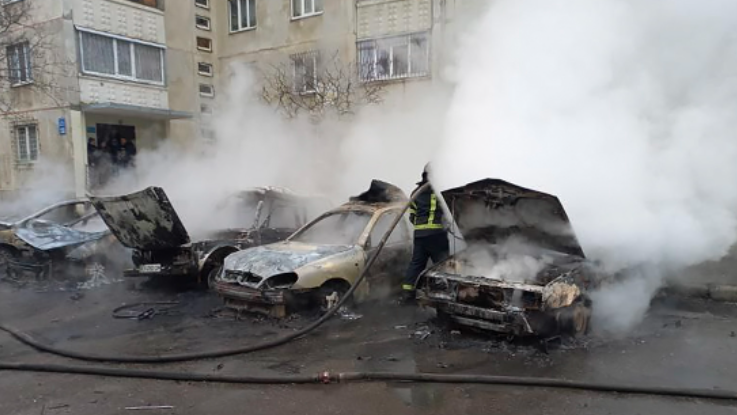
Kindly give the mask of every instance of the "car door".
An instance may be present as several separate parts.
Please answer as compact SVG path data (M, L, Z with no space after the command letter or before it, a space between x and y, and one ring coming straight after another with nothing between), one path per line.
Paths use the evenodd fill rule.
M398 289L407 266L411 257L411 235L406 218L402 218L393 231L369 272L368 276L371 294L379 296L385 295ZM389 228L401 211L397 210L383 212L374 223L366 243L367 259L373 255L382 239Z

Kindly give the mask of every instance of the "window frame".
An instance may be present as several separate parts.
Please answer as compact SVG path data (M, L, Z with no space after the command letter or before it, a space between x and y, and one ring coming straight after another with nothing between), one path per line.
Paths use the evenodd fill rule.
M317 86L319 82L319 70L321 66L321 57L319 51L314 50L289 55L292 65L292 88L293 92L303 95L315 94L317 91ZM313 66L313 89L304 89L300 90L297 86L297 61L304 62L309 58Z
M197 71L199 75L209 77L213 77L214 75L214 68L213 64L206 62L198 62L197 64L198 66ZM201 71L200 68L201 65L209 68L209 71L205 72Z
M27 40L22 42L14 43L6 46L6 55L8 75L11 87L19 87L35 83L34 82L33 69L30 44ZM23 52L24 61L18 69L21 73L25 72L26 80L19 76L17 82L13 82L14 77L12 73L14 69L10 66L10 61L12 53L22 49ZM20 62L20 56L18 58Z
M358 65L358 74L360 82L364 83L377 82L382 82L427 77L432 75L431 36L429 31L416 32L400 35L377 38L362 39L356 42L356 50ZM426 71L414 71L412 59L412 43L415 38L419 38L423 39L425 43L424 52L426 59L425 65ZM395 47L407 47L406 63L407 69L405 74L395 75L394 52ZM377 76L377 68L379 64L379 53L385 52L389 59L389 75ZM365 72L364 66L363 55L364 50L372 50L372 60L367 63L371 66L370 73L373 75L369 77L364 76ZM387 42L394 43L387 46L382 44L382 42ZM404 40L403 44L399 44L398 40ZM362 45L368 45L371 47L365 47Z
M194 0L195 6L198 7L205 9L210 9L210 2L209 0ZM202 1L204 1L204 4L199 3Z
M290 0L291 16L291 20L293 21L322 15L324 12L324 2L321 3L321 11L315 11L315 3L322 0ZM294 7L295 1L299 1L301 4L302 14L298 15L299 16L295 15L295 11ZM309 1L312 5L312 13L304 13L305 5Z
M160 86L166 86L166 45L133 39L127 37L89 29L85 28L77 27L80 56L80 67L82 74L145 84ZM110 74L93 71L85 68L85 51L83 43L83 36L86 34L96 35L111 39L113 42L113 64L116 74ZM136 76L136 70L135 47L137 45L153 47L159 49L159 57L161 68L161 81L156 81L138 78ZM118 41L127 42L131 44L130 51L131 57L130 61L131 69L131 76L118 74L119 69L118 48Z
M233 3L229 0L228 1L228 13L229 33L231 34L254 30L258 27L258 20L256 15L253 20L254 22L253 26L242 27L241 24L243 20L242 16L241 1L239 0L235 0L238 8L237 12L238 16L238 29L233 31L232 18L232 13L231 9ZM255 2L257 0L245 0L249 2L254 2L253 8L255 12L257 5ZM250 8L246 6L246 11L249 12ZM248 20L250 23L250 14Z
M14 136L16 151L16 163L25 165L32 164L38 161L38 159L40 152L40 141L38 131L38 123L24 123L24 124L13 125ZM20 141L21 135L21 130L25 130L25 150L27 154L27 158L22 158ZM30 130L32 127L35 132L35 158L31 156L33 155L30 139Z
M210 17L205 16L197 14L195 16L195 27L198 29L207 31L211 31L212 29L211 21ZM198 19L202 19L207 22L206 26L201 25L198 23Z
M196 36L196 45L197 50L208 52L210 53L213 52L213 40L210 38L205 37L201 36ZM199 46L198 42L197 41L199 39L203 39L208 40L209 44L209 48L207 48Z
M198 89L199 93L200 96L209 97L214 97L215 95L214 86L211 84L203 83L199 83ZM203 87L209 88L210 93L206 92L203 92Z

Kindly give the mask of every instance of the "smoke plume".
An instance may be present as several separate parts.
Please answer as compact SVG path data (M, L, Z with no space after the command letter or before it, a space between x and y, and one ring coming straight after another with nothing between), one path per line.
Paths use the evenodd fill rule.
M496 0L463 39L454 73L458 84L449 110L446 137L438 158L437 179L445 188L483 177L496 177L560 196L588 256L602 261L612 271L648 264L632 288L599 293L599 310L608 315L631 312L638 315L624 316L614 325L625 329L641 315L664 273L723 256L735 241L735 214L737 207L737 188L730 183L737 174L737 99L737 2L726 0L600 0Z

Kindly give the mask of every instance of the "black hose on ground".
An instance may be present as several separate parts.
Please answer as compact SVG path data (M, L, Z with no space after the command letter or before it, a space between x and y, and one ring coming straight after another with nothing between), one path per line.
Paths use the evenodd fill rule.
M69 374L172 381L227 383L234 384L303 384L365 382L396 382L493 385L535 387L611 393L722 400L737 400L737 391L719 390L625 385L564 380L560 379L505 376L412 373L376 372L321 373L314 375L233 376L210 374L139 370L119 368L46 364L0 363L0 371L15 371Z
M385 245L391 233L403 218L410 205L422 191L428 188L431 184L427 183L417 190L391 224L356 280L339 302L318 319L304 328L285 336L248 346L211 351L173 354L154 356L114 356L96 355L61 349L44 343L35 339L30 335L4 323L0 323L0 331L5 331L21 342L40 351L72 359L88 361L111 363L170 363L223 357L250 353L279 346L301 337L316 329L333 316L348 300L363 281Z

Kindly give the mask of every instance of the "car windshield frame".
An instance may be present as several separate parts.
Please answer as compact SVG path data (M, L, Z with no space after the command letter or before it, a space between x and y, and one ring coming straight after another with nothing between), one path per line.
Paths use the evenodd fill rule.
M319 245L359 245L363 236L370 225L376 213L357 209L346 209L328 212L319 216L297 231L286 240L289 242L296 242ZM306 240L301 239L306 233L313 229L317 225L324 222L326 219L337 216L345 216L346 218L342 219L343 224L347 219L351 215L365 220L361 227L356 226L357 231L349 243L329 243L324 241Z

